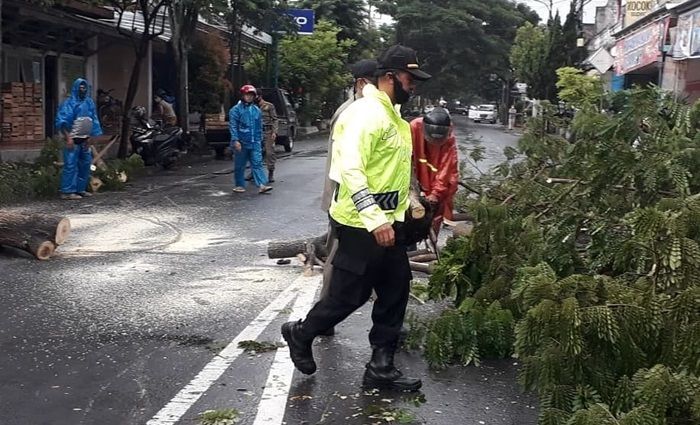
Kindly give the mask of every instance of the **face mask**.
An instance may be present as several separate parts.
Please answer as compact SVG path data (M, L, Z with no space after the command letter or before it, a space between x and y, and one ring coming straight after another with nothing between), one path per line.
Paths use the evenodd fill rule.
M87 92L87 91L86 87L84 90L82 87L79 89L78 96L81 100L84 100L86 96Z
M394 88L395 104L403 104L408 102L411 98L411 93L405 90L396 75L392 74L393 84Z

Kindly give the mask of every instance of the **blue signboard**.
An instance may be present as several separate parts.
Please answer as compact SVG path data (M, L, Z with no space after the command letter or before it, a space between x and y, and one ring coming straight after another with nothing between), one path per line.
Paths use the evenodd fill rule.
M290 16L297 25L299 29L297 33L301 35L309 35L313 34L315 18L314 10L310 9L286 9L283 13Z

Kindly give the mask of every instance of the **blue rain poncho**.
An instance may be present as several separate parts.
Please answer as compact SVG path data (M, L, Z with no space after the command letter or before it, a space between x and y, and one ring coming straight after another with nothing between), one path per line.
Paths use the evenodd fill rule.
M73 137L85 137L89 136L93 137L102 135L102 130L94 101L90 96L91 88L85 79L79 78L74 81L71 91L71 96L61 104L58 110L55 122L56 128L60 132L65 131L72 134ZM80 100L79 89L81 84L87 85L87 93L84 99Z

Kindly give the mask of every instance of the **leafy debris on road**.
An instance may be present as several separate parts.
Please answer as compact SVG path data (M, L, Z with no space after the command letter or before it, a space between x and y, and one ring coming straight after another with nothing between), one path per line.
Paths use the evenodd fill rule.
M274 342L264 341L260 342L252 340L248 340L239 342L238 348L244 349L245 352L254 353L260 353L265 352L274 351L284 346L281 342Z
M388 423L410 424L415 422L416 418L414 414L406 409L389 407L378 405L370 405L365 408L364 412L369 419L379 419L379 422L374 422L375 424Z
M230 408L231 409L208 410L200 414L200 425L232 425L238 422L240 414L238 410Z

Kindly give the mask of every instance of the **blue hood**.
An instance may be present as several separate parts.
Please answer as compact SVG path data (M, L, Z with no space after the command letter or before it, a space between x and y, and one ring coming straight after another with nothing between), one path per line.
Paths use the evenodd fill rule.
M88 98L91 94L91 88L87 81L88 80L86 80L82 78L77 78L74 82L72 86L71 93L71 97L77 100L80 100L79 93L79 88L81 84L85 84L87 88L86 98L87 96Z
M75 119L83 117L88 117L92 119L93 124L91 136L98 136L102 134L102 130L97 113L97 108L91 96L91 88L86 79L79 78L74 81L71 90L71 94L59 107L57 114L55 124L58 131L71 131ZM84 83L87 87L87 91L85 99L80 100L79 93L79 86Z

